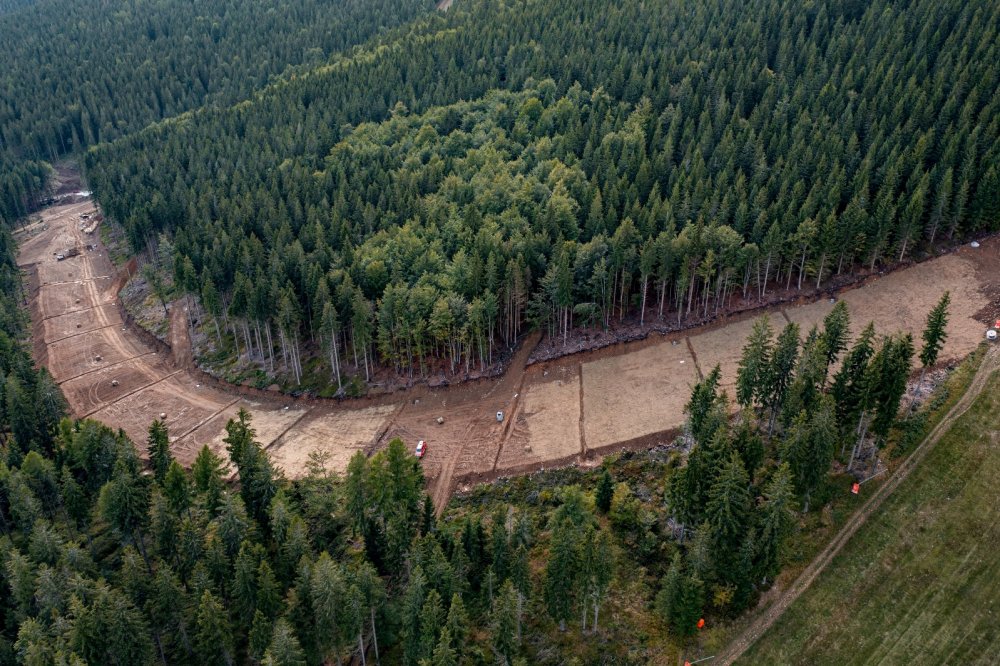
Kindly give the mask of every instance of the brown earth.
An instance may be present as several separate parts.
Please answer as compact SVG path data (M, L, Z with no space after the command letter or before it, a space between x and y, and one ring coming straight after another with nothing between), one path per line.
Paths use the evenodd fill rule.
M683 423L683 406L697 377L718 363L730 392L744 338L759 311L716 321L708 326L628 343L527 365L541 336L530 335L515 353L505 374L445 387L420 386L372 398L340 401L288 397L221 384L192 366L188 327L182 302L174 303L169 346L124 322L118 296L124 277L116 274L98 235L84 235L79 216L95 207L88 201L43 209L40 221L21 234L20 266L27 269L36 357L63 387L75 416L92 416L124 430L142 447L149 423L164 412L176 457L188 465L204 444L222 452L225 423L242 407L252 412L257 435L289 477L301 476L314 450L326 456L329 467L342 470L355 450L371 453L398 435L411 447L421 438L429 443L423 465L439 510L457 485L571 463L625 447L638 449L670 441ZM907 330L919 334L927 313L946 288L952 291L950 335L941 360L964 356L981 340L985 330L981 318L1000 291L1000 239L990 239L978 249L967 248L869 281L865 286L839 294L849 305L856 328L873 319L880 331ZM821 320L832 304L821 301L770 311L776 329L790 319L806 326ZM73 246L80 255L56 262L55 254ZM498 409L506 412L503 422L495 420Z

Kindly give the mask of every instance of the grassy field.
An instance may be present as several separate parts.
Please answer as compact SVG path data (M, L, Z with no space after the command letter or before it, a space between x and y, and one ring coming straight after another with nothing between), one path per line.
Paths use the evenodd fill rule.
M785 613L778 623L737 663L748 664L1000 664L1000 485L1000 373L994 373L981 395L921 463L860 530L814 584Z

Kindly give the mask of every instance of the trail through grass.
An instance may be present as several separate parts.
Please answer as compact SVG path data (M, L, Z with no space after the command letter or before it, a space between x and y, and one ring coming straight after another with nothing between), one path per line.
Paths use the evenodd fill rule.
M780 620L745 654L740 664L1000 664L1000 427L1000 373L994 371L980 395L879 509L853 537L807 591L786 610Z

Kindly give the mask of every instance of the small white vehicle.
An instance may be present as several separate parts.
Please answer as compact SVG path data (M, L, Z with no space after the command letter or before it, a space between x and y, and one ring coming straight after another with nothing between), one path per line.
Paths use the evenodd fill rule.
M427 446L425 440L419 440L416 447L415 451L415 455L418 459L423 458L427 450Z
M503 421L504 417L504 412L502 411L497 411L496 415L496 419L498 423Z

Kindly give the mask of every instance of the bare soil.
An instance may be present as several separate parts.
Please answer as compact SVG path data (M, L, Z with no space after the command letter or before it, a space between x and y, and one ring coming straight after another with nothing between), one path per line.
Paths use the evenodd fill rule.
M683 423L683 407L690 395L690 388L698 379L696 365L683 338L666 341L622 355L608 357L583 364L583 386L584 428L587 445L592 448L603 447L652 433L677 428Z
M731 389L744 339L760 309L716 321L701 328L607 347L528 365L541 337L534 333L514 352L503 375L439 387L421 385L370 398L338 401L276 395L220 384L191 366L189 329L181 302L174 304L168 346L123 323L118 294L125 277L117 275L97 234L83 235L78 214L93 210L93 203L86 201L47 208L30 230L21 234L20 265L27 270L37 358L64 388L74 415L95 417L124 430L142 447L150 421L165 413L176 457L188 465L204 444L222 453L225 422L242 407L252 412L257 436L290 478L303 475L311 451L326 453L329 467L342 470L355 450L373 452L398 435L411 447L421 438L429 443L423 464L436 504L441 510L456 485L570 463L624 447L647 447L668 441L684 421L683 407L698 376L720 363L725 387ZM909 330L919 334L928 311L946 288L952 291L952 318L942 359L966 355L984 336L983 314L1000 292L1000 239L991 239L975 250L969 248L869 281L864 287L843 292L857 329L871 318L881 331ZM808 325L820 321L831 305L825 301L770 311L776 329L788 319ZM80 255L57 262L54 254L69 247L81 248ZM505 412L503 422L495 420L498 409Z

